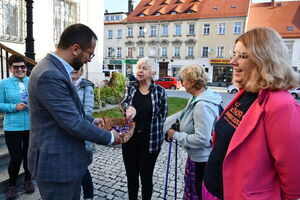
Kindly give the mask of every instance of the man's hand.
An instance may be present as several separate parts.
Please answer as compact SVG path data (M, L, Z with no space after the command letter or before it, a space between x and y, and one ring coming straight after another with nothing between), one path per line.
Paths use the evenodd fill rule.
M123 139L120 137L119 133L115 132L117 131L112 130L111 132L113 133L114 137L114 141L113 145L122 144L123 143Z
M16 110L21 111L25 109L27 107L29 107L24 103L18 103L16 106Z
M130 105L126 111L126 118L128 121L132 121L136 114L136 109L133 107L131 106Z
M102 118L95 118L93 122L94 125L99 126L100 123L103 127L105 126L104 121Z

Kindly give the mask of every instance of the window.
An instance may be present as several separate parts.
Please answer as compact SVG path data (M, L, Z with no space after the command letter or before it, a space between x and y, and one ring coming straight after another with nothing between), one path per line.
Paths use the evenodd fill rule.
M129 37L133 37L133 27L127 27L127 36Z
M113 30L108 30L108 34L107 38L110 39L114 38L113 37Z
M1 1L0 13L1 11L0 20L0 38L1 38L14 41L22 41L23 39L23 31L24 15L23 17L24 11L22 5L22 0L17 0L5 1Z
M181 25L175 25L175 35L181 35Z
M208 55L209 47L207 46L203 46L202 49L202 57L208 57Z
M292 58L293 50L293 42L287 41L285 43L287 47L289 56L291 57L289 58Z
M79 18L79 8L78 4L74 2L74 0L67 1L63 0L54 0L53 3L53 7L54 33L54 40L55 44L58 44L60 36L62 32L66 27L70 25L78 22Z
M122 57L122 49L123 48L119 47L117 49L117 57L120 57L118 58Z
M205 35L209 35L210 33L210 24L204 24L203 27L203 34Z
M110 16L110 21L115 21L115 16Z
M157 34L157 27L155 26L151 26L151 36L156 36Z
M164 36L168 36L168 25L162 25L162 35Z
M191 35L195 35L195 24L190 24L189 27L188 33L189 32L188 34Z
M194 57L194 47L192 46L188 46L187 49L187 57Z
M149 50L149 56L154 57L156 56L156 47L150 47Z
M180 57L180 47L179 46L175 46L174 49L174 57Z
M167 57L167 47L161 47L161 56L163 57Z
M154 14L157 16L160 16L162 14L158 12Z
M105 16L105 21L108 22L109 20L109 16Z
M120 18L120 16L118 15L114 18L116 18L116 21L121 21Z
M142 26L140 27L139 28L139 35L140 37L144 37L145 35L144 27Z
M242 23L240 22L234 22L233 30L233 34L240 34L241 33L241 29Z
M217 55L216 56L220 58L220 57L224 57L224 46L218 46L217 49Z
M113 57L113 53L114 49L112 47L108 47L107 50L107 56L109 57Z
M122 38L122 30L120 29L118 30L117 31L117 38L120 39Z
M218 34L225 34L226 30L226 23L219 23L218 28Z
M127 56L129 57L133 57L133 47L128 47L127 50Z
M138 57L144 57L144 47L138 47Z

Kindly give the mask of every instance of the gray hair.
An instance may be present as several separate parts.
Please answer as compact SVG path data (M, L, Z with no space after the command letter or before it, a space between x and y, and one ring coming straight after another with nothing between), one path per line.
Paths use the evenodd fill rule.
M151 71L153 76L157 74L158 68L157 70L157 66L154 60L146 56L147 57L144 57L140 59L139 60L137 63L137 64L142 63L144 63L150 67Z

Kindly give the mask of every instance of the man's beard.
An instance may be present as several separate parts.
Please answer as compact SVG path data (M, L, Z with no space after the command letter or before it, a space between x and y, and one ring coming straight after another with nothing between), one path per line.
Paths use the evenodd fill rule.
M74 69L75 70L80 70L80 67L81 69L84 63L82 61L81 56L78 56L76 57L72 60L71 65Z

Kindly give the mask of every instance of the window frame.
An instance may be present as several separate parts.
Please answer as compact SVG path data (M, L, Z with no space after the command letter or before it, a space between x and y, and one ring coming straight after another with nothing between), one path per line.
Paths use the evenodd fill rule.
M203 23L203 35L209 35L210 33L210 29L211 27L209 23L205 23L204 25ZM207 27L205 26L208 25Z

